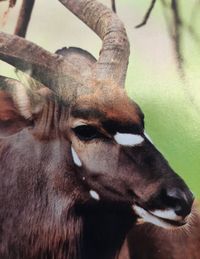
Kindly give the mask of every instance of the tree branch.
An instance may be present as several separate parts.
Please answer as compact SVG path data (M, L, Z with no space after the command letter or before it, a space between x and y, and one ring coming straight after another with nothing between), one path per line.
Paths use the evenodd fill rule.
M177 61L178 69L181 77L185 78L184 66L183 68L184 59L183 57L181 45L182 39L181 31L182 23L180 14L179 9L178 1L176 0L172 0L172 5L171 5L173 17L174 33L172 36L173 42L174 42L175 52L176 57Z
M180 11L179 8L178 1L174 0L172 2L171 7L173 19L170 19L168 15L166 10L170 8L165 0L160 1L163 5L163 9L168 29L169 35L171 37L173 44L175 57L180 78L182 79L183 90L186 96L197 111L199 112L199 106L195 104L194 99L192 95L188 89L188 87L190 83L186 76L184 68L184 57L183 57L181 44L182 40L182 36L181 31L183 28L188 30L190 34L194 32L189 30L191 29L182 23L184 22L181 19Z
M31 16L31 15L33 8L35 0L31 0L27 1L28 0L23 0L23 2L20 11L17 23L14 34L23 37L25 37L27 29Z
M9 7L11 7L11 8L15 6L17 0L10 0L9 3Z
M136 26L135 27L135 28L139 28L143 26L147 23L148 20L155 5L156 1L157 0L152 0L150 5L141 23Z
M116 5L115 0L111 0L111 4L113 12L117 13L115 12L117 12L116 9Z

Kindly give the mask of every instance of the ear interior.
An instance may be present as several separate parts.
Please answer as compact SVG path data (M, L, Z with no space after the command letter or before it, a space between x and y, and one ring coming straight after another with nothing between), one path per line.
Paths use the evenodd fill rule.
M23 116L20 113L19 109L15 103L11 94L8 92L1 90L0 91L0 137L3 137L11 135L21 130L25 127L29 126L31 123L31 121L27 119Z
M16 133L20 131L24 128L33 125L33 119L36 119L37 117L43 109L44 105L48 99L53 95L52 91L43 85L37 82L30 80L28 86L23 84L16 80L0 76L0 137L5 137Z

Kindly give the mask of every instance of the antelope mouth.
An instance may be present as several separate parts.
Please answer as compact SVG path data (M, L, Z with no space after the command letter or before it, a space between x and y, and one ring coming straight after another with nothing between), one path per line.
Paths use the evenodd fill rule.
M176 216L174 212L171 210L162 211L158 210L152 211L147 210L137 205L133 205L132 207L135 213L138 217L137 222L137 224L141 224L146 222L151 223L157 226L167 229L171 229L183 226L184 225L187 223L186 220L179 216Z

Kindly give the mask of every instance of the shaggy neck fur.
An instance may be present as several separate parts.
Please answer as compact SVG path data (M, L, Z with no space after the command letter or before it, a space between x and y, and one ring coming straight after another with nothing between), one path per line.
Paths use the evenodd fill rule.
M89 193L79 184L72 162L66 161L66 157L69 157L70 145L66 140L40 141L36 141L34 136L30 133L31 129L25 129L20 132L12 136L0 140L0 172L1 176L0 189L0 258L7 259L77 259L113 259L120 248L127 232L134 221L132 213L127 207L120 204L106 204L101 201L97 202L89 198Z

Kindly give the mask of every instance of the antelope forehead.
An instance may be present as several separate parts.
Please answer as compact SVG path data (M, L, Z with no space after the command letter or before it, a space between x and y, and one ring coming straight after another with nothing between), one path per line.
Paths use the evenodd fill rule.
M138 134L122 133L117 132L114 137L115 140L118 144L123 145L130 146L134 146L142 144L144 142L144 138L140 135Z

